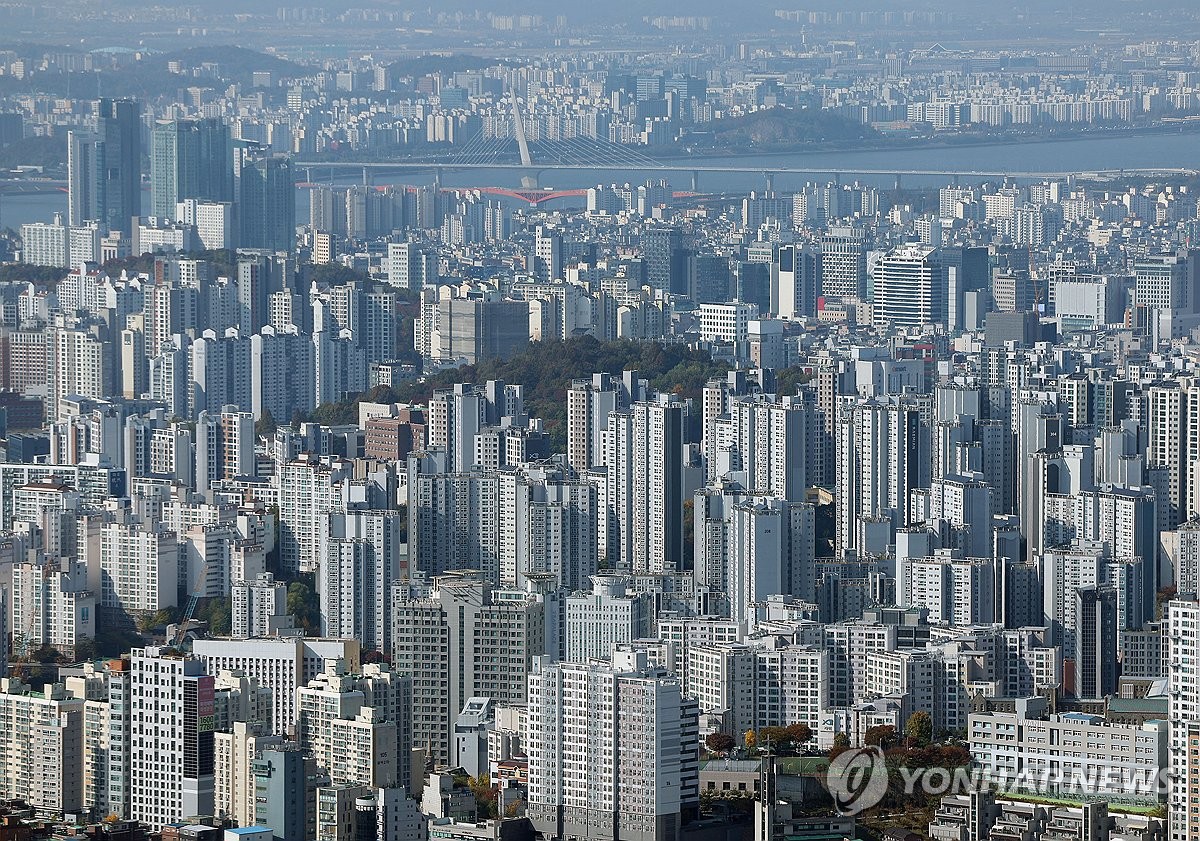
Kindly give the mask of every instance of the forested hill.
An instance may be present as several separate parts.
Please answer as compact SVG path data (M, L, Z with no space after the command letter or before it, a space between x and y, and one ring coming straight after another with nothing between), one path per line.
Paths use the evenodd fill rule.
M829 111L811 107L797 109L777 107L753 112L745 115L717 120L703 125L703 131L685 135L679 142L697 150L740 152L754 151L785 151L805 145L873 140L880 135L872 128Z
M396 388L376 388L362 395L361 399L415 403L426 403L436 389L448 388L459 383L482 383L493 379L524 386L526 410L531 416L541 418L555 445L565 445L566 390L572 380L590 378L593 373L604 372L618 374L632 368L656 390L675 393L685 397L698 397L707 380L728 370L725 363L714 363L706 352L695 350L681 344L624 340L605 342L585 336L557 342L531 342L525 350L506 360L493 360L440 372L419 383L405 383ZM357 401L319 406L310 419L325 424L357 422Z

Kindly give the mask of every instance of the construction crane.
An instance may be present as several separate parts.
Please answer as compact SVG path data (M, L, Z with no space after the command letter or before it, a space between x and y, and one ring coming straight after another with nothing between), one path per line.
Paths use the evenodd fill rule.
M194 582L183 614L179 622L171 642L173 646L178 647L182 644L186 634L188 624L193 618L199 602L201 589L207 575L209 565L207 559L201 566L200 570Z
M19 679L24 683L29 676L31 664L33 660L33 652L32 643L36 621L36 615L34 611L26 606L27 620L25 629L20 638L21 644L21 651L11 660L11 676ZM18 640L14 634L14 643ZM34 586L41 586L36 582Z

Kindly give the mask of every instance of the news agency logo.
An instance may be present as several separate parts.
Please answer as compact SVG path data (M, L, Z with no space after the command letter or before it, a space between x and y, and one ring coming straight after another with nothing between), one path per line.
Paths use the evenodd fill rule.
M882 750L876 746L845 750L830 762L826 777L826 784L839 814L850 816L856 815L880 803L888 790L888 771Z

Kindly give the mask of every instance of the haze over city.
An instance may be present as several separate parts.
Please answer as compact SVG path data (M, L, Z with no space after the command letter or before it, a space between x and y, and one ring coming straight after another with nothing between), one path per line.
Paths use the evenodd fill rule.
M942 3L460 2L173 3L0 1L0 841L1032 841L1195 841L1200 830L1200 6L1179 2Z

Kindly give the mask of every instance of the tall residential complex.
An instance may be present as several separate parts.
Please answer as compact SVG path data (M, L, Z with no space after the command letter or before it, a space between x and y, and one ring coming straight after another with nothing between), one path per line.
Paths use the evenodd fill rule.
M695 812L699 804L697 702L686 697L679 679L650 667L644 652L616 652L611 666L572 664L545 665L530 676L528 708L529 798L528 812L536 830L559 839L579 834L632 841L665 841L679 837L680 822Z
M130 817L156 829L192 816L213 814L214 798L213 734L214 728L214 677L206 672L202 660L167 647L149 647L132 651L130 693L134 701L130 718L131 733L136 734L130 773Z

